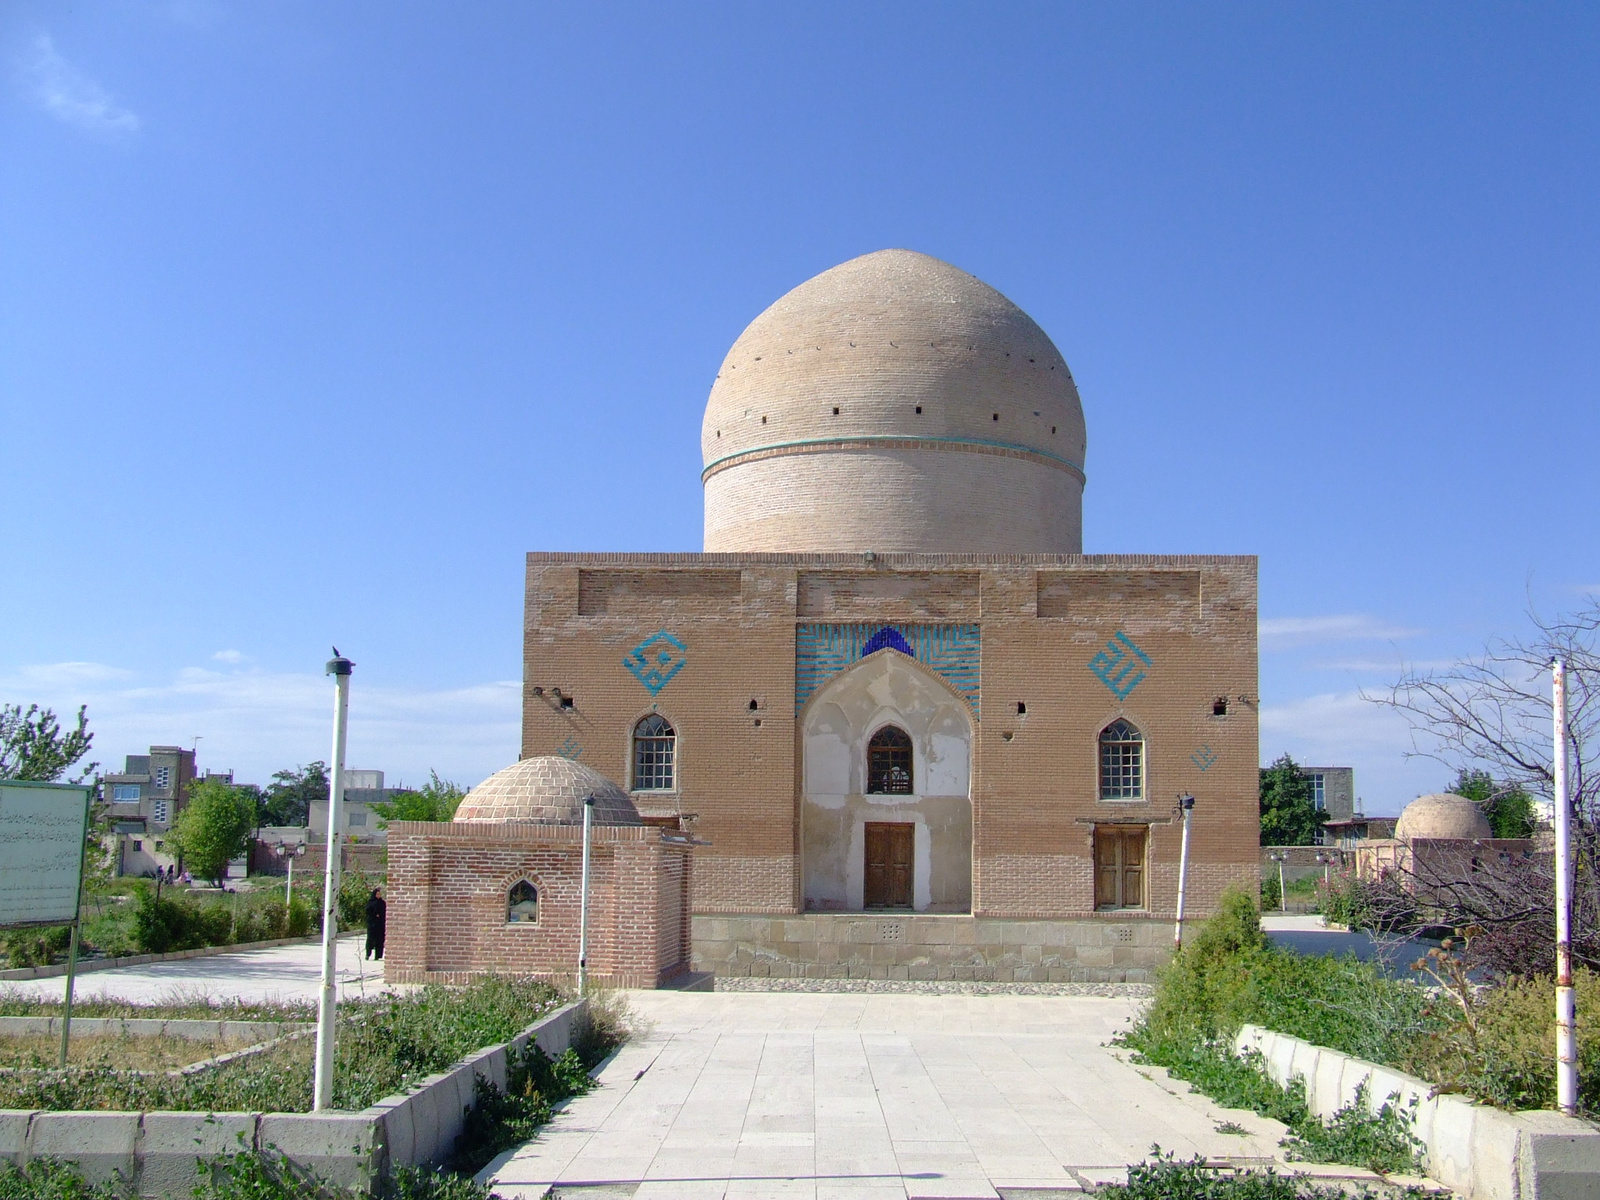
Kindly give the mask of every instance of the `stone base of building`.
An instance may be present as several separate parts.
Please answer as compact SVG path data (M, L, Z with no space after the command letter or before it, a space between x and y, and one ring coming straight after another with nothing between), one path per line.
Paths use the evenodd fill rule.
M785 978L1028 982L1147 982L1172 953L1173 920L1136 914L1060 920L1019 920L961 915L857 913L782 916L710 915L693 917L693 968L720 976Z
M591 973L586 980L589 989L631 989L710 990L705 976L698 976L685 965L680 964L673 969L656 974L635 972L615 973ZM492 969L468 970L433 970L399 969L385 971L384 982L391 984L443 984L451 986L464 986L483 979L506 973ZM574 972L516 972L518 978L535 979L575 993L577 980Z

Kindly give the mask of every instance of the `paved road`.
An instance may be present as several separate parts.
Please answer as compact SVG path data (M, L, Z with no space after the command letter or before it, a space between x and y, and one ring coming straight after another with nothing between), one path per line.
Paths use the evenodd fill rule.
M1370 934L1325 929L1321 915L1279 914L1269 913L1262 916L1262 928L1275 943L1303 954L1341 956L1348 953L1363 961L1377 960L1388 975L1394 978L1413 979L1409 966L1438 944L1433 942L1374 940Z
M1081 997L629 992L630 1002L655 1028L624 1047L600 1075L602 1087L572 1102L539 1137L484 1172L508 1200L554 1195L659 1200L666 1197L804 1197L816 1200L904 1200L908 1197L998 1197L1000 1188L1046 1188L1068 1193L1121 1176L1126 1164L1142 1160L1155 1142L1184 1156L1271 1157L1283 1129L1277 1123L1227 1109L1121 1061L1103 1044L1134 1015L1136 1000ZM1245 1136L1217 1132L1225 1119L1246 1126Z
M155 963L80 974L75 981L76 998L103 997L150 1003L177 996L242 999L252 1001L293 1000L316 1001L320 988L321 946L315 942ZM382 963L363 959L364 934L342 935L338 941L337 972L343 997L361 996L382 989ZM0 981L0 991L60 1000L64 994L64 976L36 980Z

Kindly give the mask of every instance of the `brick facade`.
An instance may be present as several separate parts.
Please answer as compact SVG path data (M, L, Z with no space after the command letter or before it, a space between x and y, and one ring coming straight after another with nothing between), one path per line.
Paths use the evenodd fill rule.
M571 981L578 962L582 826L517 823L452 823L396 822L389 825L388 924L384 978L389 982L460 981L477 974L502 973ZM658 987L688 970L691 956L689 898L693 881L692 850L687 841L652 827L595 826L592 836L588 958L589 979L604 987ZM519 880L528 880L539 892L539 919L531 924L507 922L508 892Z
M699 930L711 914L800 917L805 911L806 713L826 692L826 670L812 695L797 692L797 630L847 625L890 626L910 637L925 627L954 628L977 647L974 669L963 675L934 663L914 665L970 706L970 920L1136 924L1170 920L1175 904L1179 833L1173 802L1184 791L1198 797L1192 824L1190 914L1205 916L1231 881L1254 888L1258 872L1256 562L1251 556L1141 556L918 554L531 554L527 563L523 755L568 755L631 787L631 729L652 711L669 719L678 737L674 790L632 793L643 814L694 814L694 835L710 843L697 852L691 891ZM1130 824L1148 829L1147 892L1138 911L1095 912L1093 842L1096 823ZM1144 796L1136 801L1100 800L1098 734L1119 717L1134 723L1145 736ZM663 632L668 659L643 663L635 649ZM710 940L702 949L733 964ZM1116 975L1108 960L1091 976ZM1153 951L1162 938L1139 936Z

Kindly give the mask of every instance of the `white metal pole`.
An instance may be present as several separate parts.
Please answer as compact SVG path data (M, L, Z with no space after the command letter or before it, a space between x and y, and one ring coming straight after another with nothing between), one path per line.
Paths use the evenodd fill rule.
M327 673L335 675L336 689L324 896L321 989L319 1000L315 1067L313 1112L331 1107L332 1098L335 1040L334 1033L337 1002L336 957L338 930L338 898L341 872L340 839L350 678L354 664L340 655L327 663Z
M294 855L291 848L289 853L285 856L287 860L288 870L285 899L286 913L292 903L292 882Z
M590 874L592 819L595 798L591 795L585 799L582 852L578 976L578 994L580 998L585 994L589 887Z
M1556 847L1556 953L1557 1097L1559 1110L1570 1115L1576 1115L1578 1095L1576 1021L1571 952L1571 893L1572 889L1571 808L1568 794L1566 664L1559 657L1552 662L1554 746L1553 767L1553 789Z
M1175 918L1174 943L1175 952L1181 951L1182 945L1187 870L1189 855L1190 833L1190 820L1194 804L1194 797L1190 795L1180 796L1179 803L1182 815L1182 831L1177 898Z
M1280 888L1280 912L1287 913L1287 903L1284 874L1284 861L1287 854L1280 854L1278 857L1278 872Z

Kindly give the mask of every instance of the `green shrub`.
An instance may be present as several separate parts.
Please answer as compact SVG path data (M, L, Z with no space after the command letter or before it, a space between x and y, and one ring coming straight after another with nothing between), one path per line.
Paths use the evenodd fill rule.
M1273 873L1262 877L1260 884L1259 903L1261 911L1278 910L1282 908L1282 896L1277 875Z
M476 1080L476 1105L467 1116L451 1165L464 1174L476 1173L499 1153L533 1138L538 1128L550 1119L552 1104L592 1089L593 1083L577 1050L569 1049L553 1061L537 1044L530 1044L523 1053L509 1057L505 1092L480 1076Z
M6 954L9 965L14 968L22 968L48 965L64 960L70 946L70 925L18 929L7 932L5 939Z
M122 1200L127 1194L124 1190L104 1185L88 1184L72 1165L49 1159L35 1159L22 1168L0 1160L0 1200Z
M1397 1065L1438 1085L1442 1090L1463 1092L1484 1103L1514 1110L1555 1108L1555 1026L1554 981L1549 976L1511 981L1497 987L1472 991L1471 1003L1464 1009L1443 994L1434 1002L1449 1022L1417 1042ZM1600 1112L1600 976L1581 967L1573 973L1578 1012L1579 1100L1585 1111Z
M1123 1200L1360 1200L1377 1195L1364 1185L1352 1192L1337 1184L1318 1184L1300 1177L1280 1174L1274 1170L1236 1170L1208 1167L1204 1158L1182 1161L1155 1146L1151 1160L1129 1167L1127 1184L1102 1185L1095 1195ZM1407 1188L1404 1197L1419 1197L1424 1194L1419 1188Z
M1329 1162L1359 1165L1383 1173L1420 1171L1423 1144L1414 1134L1416 1099L1404 1108L1397 1106L1393 1097L1385 1101L1376 1113L1370 1110L1367 1083L1358 1085L1352 1104L1340 1109L1325 1122L1313 1118L1296 1122L1284 1143L1292 1160L1323 1163Z

